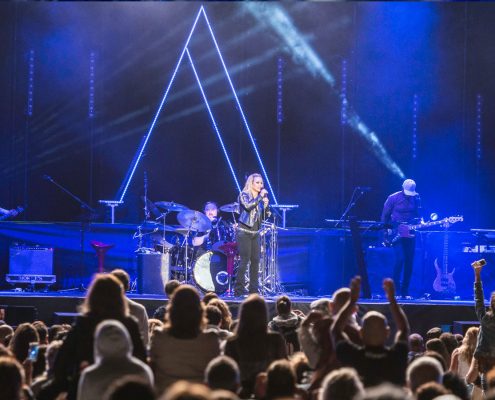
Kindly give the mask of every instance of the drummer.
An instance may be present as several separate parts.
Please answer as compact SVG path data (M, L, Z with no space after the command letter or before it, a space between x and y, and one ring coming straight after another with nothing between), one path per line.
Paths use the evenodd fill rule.
M191 240L195 249L195 256L198 257L211 249L214 243L223 240L227 240L226 235L226 225L222 218L218 216L219 211L217 203L211 201L205 202L204 213L212 223L212 229L206 232L200 233Z

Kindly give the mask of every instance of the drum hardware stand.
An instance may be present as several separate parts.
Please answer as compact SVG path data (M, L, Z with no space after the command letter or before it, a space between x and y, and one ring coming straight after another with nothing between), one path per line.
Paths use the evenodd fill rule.
M157 218L155 220L163 219L163 224L162 243L162 253L166 253L165 248L163 244L164 243L166 242L166 218L169 212L168 210L163 213ZM156 233L156 230L155 231Z
M142 227L141 225L137 227L137 232L134 233L133 238L134 239L138 238L138 247L135 251L135 252L140 253L147 253L154 252L154 249L146 247L143 246L143 237L147 235L150 235L156 232L157 232L158 228L156 228L151 232L146 233L142 233Z
M115 222L115 209L118 205L123 204L123 201L111 200L99 200L99 203L110 207L111 209L111 224L114 224Z
M185 243L184 264L184 274L185 282L187 285L189 277L188 275L189 261L189 239L191 232L191 230L192 222L191 225L188 227L187 232L184 238L183 245L180 247L184 246L184 242ZM193 221L194 223L194 218Z

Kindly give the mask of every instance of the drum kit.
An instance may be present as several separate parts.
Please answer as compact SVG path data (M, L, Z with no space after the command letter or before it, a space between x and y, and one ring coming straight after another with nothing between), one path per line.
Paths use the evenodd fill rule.
M232 280L238 261L237 245L235 241L235 222L239 207L238 203L231 203L220 207L219 211L232 214L232 222L228 222L221 216L212 221L206 215L201 212L189 209L187 206L173 202L161 201L153 203L148 200L147 206L155 215L159 215L155 221L147 221L138 227L134 236L138 241L137 253L162 253L167 255L170 262L170 279L174 279L197 286L204 292L213 291L219 294L229 294L233 292L233 284ZM176 217L178 225L170 225L165 222L169 213L177 213ZM201 239L198 247L196 238Z

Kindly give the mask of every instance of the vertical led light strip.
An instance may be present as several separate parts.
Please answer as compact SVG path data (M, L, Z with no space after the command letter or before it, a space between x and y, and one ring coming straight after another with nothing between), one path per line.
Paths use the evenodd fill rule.
M344 60L342 60L341 71L341 77L342 81L341 86L341 91L340 95L341 101L341 125L344 126L347 124L347 110L348 106L347 93L347 62L344 58Z
M27 98L26 113L28 117L31 117L33 113L34 86L34 50L29 50L28 71L28 87Z
M483 101L482 97L479 93L477 96L476 109L476 157L478 164L482 157L482 99Z
M90 54L89 67L89 88L88 111L88 118L94 118L95 112L94 105L95 107L95 52L92 51Z
M247 131L264 177L272 196L274 204L278 204L277 199L268 176L257 147L255 141L248 124L240 102L235 89L221 53L212 29L205 11L203 7L201 7L200 12L204 13L203 14L219 57L236 102L243 121Z
M281 139L283 119L284 118L283 111L283 72L284 62L283 58L279 56L277 62L277 115L277 150L276 154L277 162L277 193L281 194L280 193L280 180L281 158Z
M119 191L120 194L119 201L122 201L127 191L136 169L142 156L144 150L147 144L155 125L175 78L176 74L181 63L193 33L196 27L199 18L203 11L203 7L202 5L197 14L192 27L186 41L169 83L164 94L147 133L144 137L131 165L131 167Z
M282 57L278 57L277 68L277 123L280 124L283 122L283 67L284 63Z
M411 152L412 160L416 162L417 156L417 133L418 111L418 96L416 93L413 97L413 106L412 125L413 123L412 130L412 135Z
M215 131L219 140L222 150L227 161L228 165L233 177L237 188L240 193L241 189L233 168L229 157L224 144L219 130L208 101L202 85L191 56L189 50L186 48L187 55L189 59L190 63L203 98L213 125Z

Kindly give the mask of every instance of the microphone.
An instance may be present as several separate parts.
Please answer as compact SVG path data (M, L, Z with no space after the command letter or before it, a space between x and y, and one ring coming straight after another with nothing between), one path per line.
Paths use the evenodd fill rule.
M361 191L362 192L368 192L372 190L372 188L368 186L359 186L357 187L356 188L356 189Z

